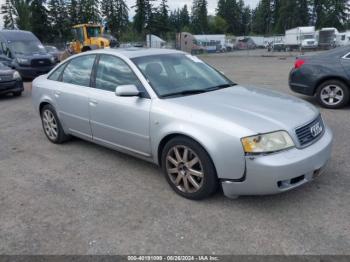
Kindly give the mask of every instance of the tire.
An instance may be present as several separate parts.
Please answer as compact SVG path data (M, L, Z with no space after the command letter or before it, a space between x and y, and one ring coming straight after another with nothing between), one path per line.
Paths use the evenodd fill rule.
M191 139L182 136L178 136L170 140L165 146L163 150L161 159L163 172L169 184L176 193L190 200L201 200L209 197L217 191L219 183L214 165L210 157L201 145ZM176 156L175 148L179 154ZM185 150L187 150L187 158L185 155Z
M84 47L83 47L81 52L87 52L92 50L91 47L87 46L86 46Z
M349 103L350 98L350 94L349 88L346 84L341 81L337 80L330 80L321 84L318 88L316 94L319 104L323 107L331 109L339 109L345 106Z
M51 142L55 144L61 144L68 140L69 136L65 134L56 112L52 106L48 104L43 107L41 111L41 117L43 129L46 136L49 140Z
M14 92L13 95L14 97L18 97L22 95L22 91L18 91L20 92Z

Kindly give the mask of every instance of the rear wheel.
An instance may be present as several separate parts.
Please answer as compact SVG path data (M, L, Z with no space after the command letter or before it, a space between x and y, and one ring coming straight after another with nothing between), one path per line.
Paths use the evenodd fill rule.
M196 142L186 137L176 137L171 140L165 145L162 155L162 168L168 182L175 192L186 198L194 200L200 200L209 197L217 191L218 185L218 181L214 165L211 160L207 152L203 148L203 147Z
M317 91L317 98L319 102L323 107L333 109L338 109L343 107L347 105L349 101L350 97L349 90L348 86L346 85L342 82L338 80L330 80L325 82L320 85Z
M18 91L20 92L15 92L14 91L13 96L18 97L22 95L22 91Z
M46 105L42 108L41 113L42 125L46 136L51 142L56 144L60 144L66 141L70 137L65 134L60 122L54 109L51 105Z

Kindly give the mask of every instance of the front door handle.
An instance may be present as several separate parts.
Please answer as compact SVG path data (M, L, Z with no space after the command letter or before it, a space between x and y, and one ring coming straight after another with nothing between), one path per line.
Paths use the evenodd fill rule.
M61 94L61 92L59 91L55 91L54 94L56 98L59 98Z
M89 102L90 106L94 106L95 107L98 103L98 101L93 99L90 99Z

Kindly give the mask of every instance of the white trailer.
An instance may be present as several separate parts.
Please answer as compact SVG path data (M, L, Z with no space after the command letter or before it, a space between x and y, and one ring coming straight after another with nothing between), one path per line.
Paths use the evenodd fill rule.
M328 49L336 47L337 43L337 36L339 33L337 29L335 28L323 28L319 31L318 35L318 39L319 47L323 49Z
M290 50L301 49L312 49L317 48L318 44L316 39L315 36L315 27L313 26L310 26L306 27L299 27L291 29L286 31L285 36L285 45L286 49Z
M338 46L343 46L350 45L350 31L345 31L347 32L342 32L337 35L337 39L336 44Z

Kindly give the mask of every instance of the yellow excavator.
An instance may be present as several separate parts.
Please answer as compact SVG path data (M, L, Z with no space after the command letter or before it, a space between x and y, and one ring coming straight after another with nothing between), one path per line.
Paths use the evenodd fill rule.
M118 46L117 39L110 35L104 33L103 26L98 24L94 24L88 23L90 24L81 24L73 26L72 29L73 37L74 37L72 42L70 42L68 49L63 55L62 60L63 60L71 55L92 50L99 49L114 47Z

